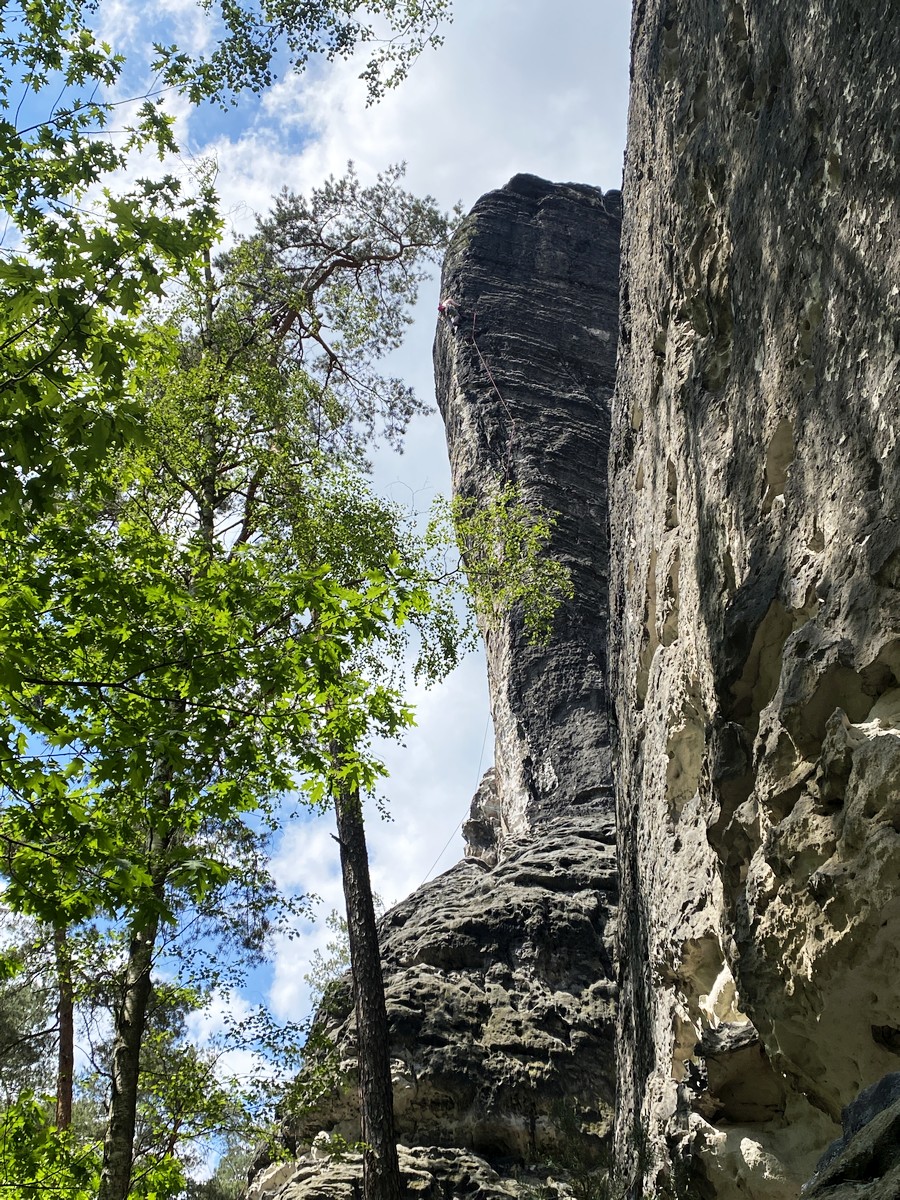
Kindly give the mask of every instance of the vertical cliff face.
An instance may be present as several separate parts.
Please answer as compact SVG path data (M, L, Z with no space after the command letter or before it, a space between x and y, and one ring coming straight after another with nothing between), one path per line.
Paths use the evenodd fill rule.
M900 1063L900 512L897 134L900 124L895 7L828 0L640 0L634 12L633 85L626 172L621 344L612 449L613 666L621 731L619 782L623 909L618 1142L637 1195L690 1173L688 1195L792 1200L837 1127L842 1105Z
M455 303L439 327L435 348L438 398L445 419L456 490L467 496L491 496L508 481L558 517L551 550L571 568L577 596L559 612L548 646L529 646L516 611L487 634L492 708L497 732L497 766L482 782L466 827L469 857L384 916L380 931L394 1074L394 1100L404 1173L409 1193L435 1200L466 1193L492 1198L534 1192L548 1174L595 1170L603 1159L614 1112L615 973L612 959L617 880L605 654L608 578L606 467L617 322L619 194L521 176L479 201L459 232L445 264L443 291ZM330 1163L322 1149L332 1134L359 1139L350 980L333 987L316 1029L335 1046L341 1077L320 1092L318 1103L286 1120L285 1138L298 1160L261 1172L250 1194L256 1200L351 1196L358 1185L359 1165Z
M530 646L517 610L485 634L496 743L496 808L501 838L523 834L545 818L553 821L583 805L612 813L612 778L606 671L608 556L606 470L617 329L618 246L621 221L620 195L584 186L557 185L524 174L478 201L457 235L445 261L441 294L453 305L439 327L435 350L437 393L446 426L455 493L469 497L492 497L505 483L517 483L524 498L542 506L557 518L550 552L570 568L576 596L558 613L550 645Z

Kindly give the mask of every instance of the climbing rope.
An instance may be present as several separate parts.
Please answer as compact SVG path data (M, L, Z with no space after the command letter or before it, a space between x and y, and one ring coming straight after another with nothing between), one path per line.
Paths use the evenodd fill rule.
M502 472L506 482L511 482L513 478L512 461L512 448L518 433L517 423L502 393L478 343L476 326L477 318L477 309L473 314L470 333L461 333L462 337L471 343L491 387L501 404L508 417L509 425L505 455L502 460ZM438 305L438 313L455 330L459 330L461 315L457 302L451 298L444 298Z
M477 311L473 313L471 334L469 338L494 392L498 398L509 419L509 432L507 437L505 453L502 463L503 478L506 483L510 483L514 480L513 461L513 447L518 434L517 424L509 407L497 384L492 372L478 344L476 336L476 327Z
M476 335L476 327L477 311L473 313L472 320L471 341L493 389L508 415L510 420L511 425L515 428L515 420L503 396L498 387L488 364L485 359L477 342Z
M450 836L427 872L420 886L424 886L430 877L432 872L448 848L464 822L469 811L468 807ZM488 732L490 724L490 713L486 720L484 733L473 792L477 790L481 778L481 771Z

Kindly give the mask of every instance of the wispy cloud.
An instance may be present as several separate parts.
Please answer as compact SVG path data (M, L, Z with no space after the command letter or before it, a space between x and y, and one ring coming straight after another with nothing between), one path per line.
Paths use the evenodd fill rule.
M281 186L304 192L354 159L365 183L392 161L408 161L407 185L416 192L434 194L447 209L460 198L466 206L519 171L618 188L620 184L627 104L629 0L560 0L549 13L545 0L498 0L474 5L460 0L443 49L423 55L405 84L374 107L366 108L359 61L319 64L303 76L287 75L259 100L247 99L225 116L178 108L178 137L191 155L216 158L223 206L233 232L247 232ZM462 852L457 830L479 778L478 764L488 711L483 660L471 659L440 688L415 695L419 721L403 747L385 748L391 775L385 790L394 820L385 824L374 811L367 817L374 885L386 901L396 901L418 885L450 838L436 871L447 868ZM338 858L328 818L288 825L274 865L283 881L322 896L322 917L341 904ZM413 422L404 456L375 453L376 480L398 498L426 504L432 490L448 488L448 472L442 426L435 415ZM313 949L322 949L329 936L323 919L276 945L270 998L277 1015L300 1019L309 1004L304 978ZM438 286L427 286L410 337L389 365L428 398L432 393L431 354ZM208 30L196 26L194 0L163 0L166 12L181 26L187 45L202 50ZM109 23L128 39L136 0L105 0ZM191 165L186 157L180 169L188 178ZM482 768L492 760L490 743Z
M232 212L264 207L270 194L284 185L302 192L354 159L364 180L370 179L389 162L407 160L409 187L435 195L446 208L462 197L466 206L519 171L616 187L620 184L627 96L629 8L627 1L570 0L555 7L551 28L543 0L492 0L492 4L460 5L442 50L424 55L405 84L376 107L366 109L358 62L337 63L312 77L288 77L266 94L251 126L232 139L219 138L215 144L223 196ZM458 830L476 786L488 710L483 658L472 658L437 690L415 693L418 724L401 747L385 748L391 774L385 789L393 819L389 823L370 812L367 825L374 887L390 904L418 886L434 863L435 874L459 859L463 845ZM329 818L288 830L276 865L292 883L322 896L321 921L276 947L271 997L276 1014L295 1018L307 1010L309 991L304 979L313 950L322 949L330 936L323 919L332 908L342 909L337 850ZM449 488L444 435L438 416L414 421L403 457L382 452L375 454L376 478L397 498L427 505L431 492ZM437 283L425 290L415 326L390 366L427 398L433 394L431 359ZM493 760L490 736L481 770Z

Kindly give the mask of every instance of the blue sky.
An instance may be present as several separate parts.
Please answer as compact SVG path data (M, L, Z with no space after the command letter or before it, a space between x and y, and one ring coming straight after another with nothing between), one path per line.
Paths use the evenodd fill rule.
M264 99L251 130L228 143L234 159L221 142L218 154L224 194L250 194L259 179L300 189L353 158L365 179L389 162L406 160L411 189L433 194L445 208L461 199L467 210L481 196L522 170L553 179L595 183L606 189L620 186L625 137L630 6L625 0L459 0L443 47L420 60L408 81L374 109L367 109L352 66L343 64L326 73L311 90L302 80L286 80ZM449 839L433 874L459 859L463 844L457 830L480 777L479 762L488 714L485 668L480 656L469 659L442 687L417 695L418 725L403 748L388 752L391 777L386 788L394 821L386 825L373 813L369 828L374 886L386 900L395 901L419 885ZM435 413L415 421L402 456L378 454L375 461L377 481L402 502L413 495L417 505L427 505L434 491L448 491L449 475L442 423ZM438 294L437 282L425 290L407 343L397 355L396 370L426 398L433 398L431 352ZM305 1002L299 959L324 932L316 930L277 957L272 998L277 1008L292 1013ZM331 861L325 822L314 830L302 826L284 849L289 878L312 877L315 864ZM314 886L330 905L339 906L339 882L335 871ZM256 174L249 174L247 153L256 144ZM293 130L311 140L292 150ZM493 760L490 733L481 770Z
M282 185L302 192L354 161L365 183L391 162L407 161L407 187L434 195L446 209L461 199L465 207L518 172L619 188L625 139L630 11L628 0L455 0L455 16L441 50L424 53L406 82L375 107L366 107L359 62L318 63L302 76L286 75L260 97L245 96L235 108L192 110L176 99L169 100L183 156L165 168L190 176L201 159L217 162L217 183L229 229L244 233ZM387 902L397 901L421 883L438 856L432 875L449 866L463 853L458 830L482 771L493 760L490 734L480 763L489 712L483 660L473 655L441 687L415 694L419 722L401 747L386 751L391 776L384 789L393 819L385 823L374 812L368 822L374 887ZM279 945L271 976L258 979L259 999L268 999L281 1016L298 1019L309 1004L303 976L313 949L327 939L323 916L340 904L339 864L328 818L290 823L275 862L283 883L323 896L322 920L292 942ZM173 40L194 51L208 47L214 27L193 0L102 0L99 16L104 35L137 64L154 39ZM436 491L448 491L449 477L441 420L434 414L414 420L402 457L382 450L374 456L376 483L400 501L425 509ZM436 280L424 289L408 340L388 368L411 382L423 398L433 398L431 355L438 291ZM160 169L148 160L147 174Z

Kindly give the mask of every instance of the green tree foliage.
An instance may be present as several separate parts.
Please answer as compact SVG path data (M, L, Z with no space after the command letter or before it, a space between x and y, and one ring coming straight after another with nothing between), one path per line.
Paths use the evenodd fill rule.
M113 195L102 186L114 173L127 178L134 154L152 147L162 160L176 148L172 126L159 94L139 96L130 105L121 98L128 76L126 60L95 35L96 6L86 0L36 0L21 7L7 6L0 15L0 204L6 216L0 247L0 520L22 522L103 462L106 453L136 436L142 409L128 386L131 366L146 354L137 317L214 238L218 222L211 188L201 181L195 196L186 196L172 173L140 179ZM219 36L209 57L192 57L173 45L156 45L153 69L160 89L177 88L197 104L210 99L224 104L245 90L259 91L272 81L274 56L283 51L286 67L303 68L314 55L346 56L364 44L370 53L363 71L372 100L397 83L424 47L440 42L438 29L449 10L449 0L379 0L335 5L331 0L204 4ZM111 120L125 112L124 132L110 133Z
M450 501L439 497L435 503L428 537L435 548L449 547L451 555L458 550L467 581L469 599L484 628L490 630L501 617L517 608L532 642L545 642L550 636L554 616L559 606L573 595L571 576L566 565L547 552L554 524L553 515L524 497L518 485L508 483L493 496L483 500L459 496ZM451 579L457 578L457 562L451 557L447 568Z
M11 914L6 914L3 951L0 957L0 1090L4 1103L9 1104L21 1093L39 1090L48 1073L52 1073L54 1040L56 1034L55 991L50 980L51 964L47 944L38 935L32 923L11 920Z
M19 1200L94 1200L98 1179L98 1160L95 1147L80 1145L71 1131L57 1131L48 1121L45 1107L41 1100L28 1092L24 1092L0 1113L0 1183L5 1193Z
M0 520L20 523L101 462L109 449L134 435L139 410L127 386L128 372L143 349L135 319L151 298L159 296L167 277L183 268L212 237L217 224L211 194L203 187L196 198L185 198L174 176L140 179L116 196L102 192L103 180L127 167L134 153L150 145L162 156L174 148L170 124L160 106L148 99L139 106L129 127L119 139L103 135L116 106L109 97L122 72L123 60L95 37L88 24L94 7L77 0L37 1L21 8L5 7L0 28L0 202L5 214L0 253Z
M5 977L0 993L0 1072L6 1116L0 1124L16 1142L16 1150L0 1140L0 1185L10 1194L71 1195L83 1184L90 1194L99 1186L103 1140L107 1117L112 1014L119 986L122 945L109 931L79 930L68 942L83 1064L76 1074L72 1123L64 1131L53 1117L54 1097L45 1095L56 1070L55 1041L60 1035L52 930L43 939L34 923L20 920L8 932L2 964ZM183 1176L203 1165L211 1143L230 1138L256 1145L280 1090L273 1072L291 1068L299 1051L302 1029L278 1027L263 1010L235 1011L221 1033L200 1047L190 1033L189 1018L202 1014L227 988L241 983L240 965L231 947L226 969L216 972L208 966L210 947L196 946L193 955L183 948L176 964L180 978L205 981L208 991L155 979L148 1002L138 1084L131 1192L135 1195L171 1184L180 1196ZM229 1051L258 1052L260 1068L252 1077L236 1076L224 1068ZM163 956L163 970L173 971L176 962ZM251 918L240 935L242 945L250 934Z
M247 1080L223 1068L223 1057L238 1044L245 1057L254 1040L245 1026L234 1039L227 1035L201 1047L191 1035L188 1018L203 1012L204 998L192 989L156 979L153 984L147 1009L138 1083L132 1179L159 1172L167 1161L177 1162L181 1171L189 1175L203 1165L213 1141L239 1136L251 1143L259 1140L259 1115L256 1103L266 1089L264 1079ZM92 1060L99 1066L80 1076L73 1129L82 1142L102 1145L107 1115L108 1073L103 1069L113 1049L109 1035L92 1047ZM260 1074L271 1080L271 1067L260 1061ZM293 1053L298 1052L294 1038Z
M26 538L17 531L0 532L4 571L0 600L0 628L7 651L0 669L0 695L7 724L2 823L9 904L46 922L101 929L118 941L122 965L110 983L114 1028L111 1057L112 1088L99 1197L120 1200L134 1175L142 1049L146 1045L155 961L182 952L181 930L202 928L212 940L230 941L249 914L260 922L247 936L250 949L262 944L276 892L267 873L262 832L277 823L276 797L297 785L322 804L332 784L368 791L382 770L369 745L374 734L393 735L411 719L394 681L379 663L395 661L403 624L422 617L430 606L421 573L389 507L376 500L352 466L359 440L350 403L328 369L304 358L305 341L322 342L322 321L306 339L285 318L284 299L294 266L271 256L272 287L262 286L263 234L187 279L165 322L144 334L146 357L134 382L145 406L143 442L121 452L102 481L84 480L79 495L37 518ZM343 335L328 304L340 273L327 272L319 296L302 287L303 313L327 312L337 338ZM414 296L416 244L378 267ZM381 402L389 424L406 397L387 388ZM366 266L359 259L346 272L365 288ZM387 305L385 346L397 312ZM359 423L369 429L375 413L362 411ZM384 227L386 207L382 193L376 215Z
M350 952L347 919L336 910L332 910L326 918L326 926L332 935L326 944L324 951L316 949L311 956L308 973L304 975L305 982L309 985L313 1004L317 1007L322 1003L330 986L343 978L350 969ZM377 915L383 914L385 906L377 894L373 894L373 905Z
M87 4L37 0L0 31L7 59L0 85L4 138L0 164L9 243L0 257L0 575L0 822L7 904L53 931L57 993L72 989L87 952L100 964L111 1019L102 1146L24 1091L2 1116L5 1180L23 1196L164 1196L185 1191L185 1142L227 1119L208 1061L185 1042L173 1006L158 1013L161 965L178 964L180 996L196 1005L222 980L210 957L249 963L262 951L280 900L266 866L266 836L279 823L278 797L297 787L312 805L334 803L338 817L360 1028L384 1059L386 1034L361 803L383 773L372 739L397 735L412 720L397 672L410 628L424 636L423 670L438 675L459 653L459 632L423 549L358 473L375 430L397 442L417 404L409 389L375 367L402 336L423 270L447 239L447 217L402 190L397 167L366 189L351 171L304 198L285 193L254 235L215 261L209 255L217 221L209 188L186 200L173 177L137 181L125 196L103 193L103 182L149 145L164 155L175 147L160 105L146 97L121 139L105 135L124 61L92 35ZM396 82L435 32L448 0L286 4L213 6L222 34L211 57L193 59L171 46L155 48L162 79L199 101L267 85L278 46L294 64L370 46L365 76L372 97ZM397 1171L380 1171L393 1147L387 1065L365 1050L362 1073L367 1163L382 1173L368 1195L396 1195ZM503 536L507 565L536 544ZM46 110L23 121L17 95Z
M374 730L391 735L408 719L406 708L389 682L370 683L352 663L423 601L413 579L396 553L352 579L338 580L322 562L309 566L294 555L291 535L227 547L205 538L206 513L182 494L166 529L158 476L149 475L146 489L135 483L114 521L82 500L77 513L65 505L39 524L32 555L8 558L7 615L22 628L21 654L6 660L1 687L13 720L2 831L8 854L8 902L49 921L62 911L71 925L101 917L121 930L126 959L113 1005L122 1040L113 1049L114 1094L127 1109L124 1132L112 1130L116 1146L132 1142L139 1048L159 940L205 916L245 915L247 893L263 908L268 888L255 822L273 816L272 799L302 781L315 789L330 770L332 742L355 747L340 770L368 788L379 770L363 744ZM80 548L64 580L54 568L51 548L63 555L74 527ZM59 755L37 758L28 754L24 726ZM218 500L231 497L226 473L221 472L210 516L222 516ZM184 519L195 525L194 536L184 536ZM202 497L205 467L195 482Z
M247 245L257 253L260 275L259 301L275 325L275 333L295 362L302 362L316 394L312 397L319 421L340 432L345 450L366 443L377 431L398 447L410 416L424 408L404 381L380 374L377 361L399 346L411 320L411 309L431 265L439 263L455 222L439 210L432 196L418 198L402 188L403 165L390 166L370 187L362 186L351 163L343 178L330 178L307 198L283 190L268 217L260 221L258 236Z
M366 57L361 74L371 103L402 81L424 48L441 45L440 25L450 19L451 0L301 0L261 0L256 4L230 0L217 0L203 5L212 21L215 35L213 52L203 57L181 52L177 46L157 44L154 66L167 82L184 90L195 103L213 96L223 103L244 90L261 91L274 81L274 59L282 52L292 67L302 69L317 55L328 59L347 58L364 46Z
M185 1193L188 1200L240 1200L246 1191L248 1178L255 1153L245 1142L230 1136L226 1138L225 1147L210 1178L201 1182L190 1181Z

